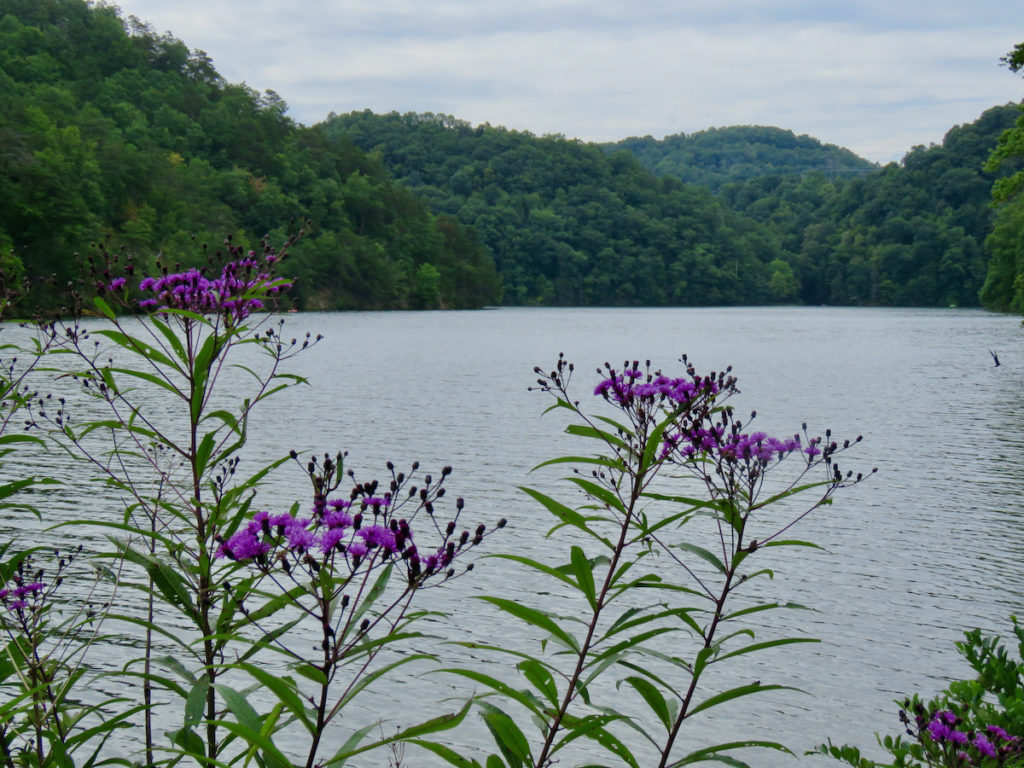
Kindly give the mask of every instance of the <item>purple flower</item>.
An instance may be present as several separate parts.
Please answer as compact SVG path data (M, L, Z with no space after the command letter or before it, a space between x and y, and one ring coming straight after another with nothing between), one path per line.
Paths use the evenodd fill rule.
M344 529L350 527L353 522L352 518L347 512L341 511L329 510L324 513L322 518L324 525L330 528Z
M353 541L347 548L347 554L353 558L360 558L366 555L368 550L366 544L361 541Z
M346 531L340 527L335 527L321 532L317 539L317 543L321 551L326 555L337 546L346 535Z
M397 551L397 547L394 532L382 526L374 525L360 529L356 535L363 539L368 548L379 547L393 554Z
M986 730L995 737L1004 741L1011 741L1016 738L1010 735L1010 734L1000 727L995 725L990 725L985 728Z
M270 546L259 539L256 533L248 528L234 534L228 541L223 543L216 552L215 557L227 557L234 560L246 560L255 558L270 551Z
M198 269L191 269L186 272L167 274L158 278L148 277L142 280L139 287L141 291L154 293L154 297L141 300L138 307L145 309L154 308L162 304L161 309L177 309L203 314L221 314L238 322L264 307L261 295L277 292L286 285L275 284L268 273L258 272L259 264L256 259L250 258L227 263L223 268L219 278L209 279Z
M996 757L997 751L993 744L988 739L983 732L978 732L975 737L972 743L981 753L989 757Z
M952 729L940 719L936 717L931 721L927 727L928 734L935 742L943 742L949 739Z

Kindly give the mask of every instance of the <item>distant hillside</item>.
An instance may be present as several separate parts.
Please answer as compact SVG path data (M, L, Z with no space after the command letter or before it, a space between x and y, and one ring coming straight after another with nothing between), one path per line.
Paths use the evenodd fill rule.
M828 177L855 177L878 169L878 165L862 158L848 150L805 135L798 136L789 130L764 126L734 126L719 128L712 128L687 135L680 133L657 140L649 136L628 138L615 143L601 145L609 152L624 149L633 153L644 166L659 176L671 175L687 183L698 184L716 190L724 184L769 175L790 175L818 171Z
M799 176L773 175L721 186L718 196L732 209L766 225L776 236L778 246L785 250L801 283L800 297L808 303L916 306L977 306L986 271L985 241L994 223L990 192L995 176L981 168L1002 132L1014 124L1021 111L1014 104L987 109L976 121L951 128L940 145L913 148L901 161L854 179L828 178L818 171ZM1002 174L1013 171L1009 163Z
M378 155L400 180L428 201L436 214L455 216L474 231L490 250L504 282L506 303L576 305L688 305L766 303L791 300L791 281L775 273L786 266L781 251L771 245L765 227L725 208L708 190L652 175L627 151L608 156L596 145L486 126L474 126L446 115L374 114L368 111L335 116L322 126L328 135Z
M135 20L123 20L113 6L81 0L0 0L0 261L7 270L65 285L81 276L74 255L98 241L135 253L140 269L153 269L152 256L160 252L169 263L201 263L203 242L215 247L230 233L236 244L251 248L267 233L279 244L301 219L311 217L315 227L283 265L298 282L288 298L307 308L472 307L500 302L500 283L489 255L454 219L434 216L420 199L392 178L379 162L347 143L327 143L319 130L298 126L286 116L286 105L279 95L225 82L206 55ZM37 306L57 303L52 288L42 287L31 296Z

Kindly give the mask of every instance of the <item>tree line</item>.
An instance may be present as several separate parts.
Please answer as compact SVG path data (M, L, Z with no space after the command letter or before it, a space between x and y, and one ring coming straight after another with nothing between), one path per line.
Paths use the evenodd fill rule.
M294 123L281 96L225 81L206 54L111 7L77 0L0 0L0 268L33 280L32 306L58 304L58 288L78 279L77 254L97 243L132 253L148 269L155 258L189 267L201 263L203 243L215 248L229 232L235 243L254 247L264 235L281 242L307 221L313 222L284 267L295 280L294 305L305 309L450 308L492 305L701 305L785 303L991 307L1024 312L1023 206L1013 184L1022 166L1009 130L1021 131L1017 106L993 107L971 124L953 127L939 146L913 148L901 161L880 168L843 149L775 127L743 126L600 145L462 121L449 115L352 112L310 127ZM998 209L989 204L993 182L1002 195Z

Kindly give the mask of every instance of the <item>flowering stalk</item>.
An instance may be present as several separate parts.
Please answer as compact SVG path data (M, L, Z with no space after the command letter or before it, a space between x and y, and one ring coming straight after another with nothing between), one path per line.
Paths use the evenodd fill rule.
M315 342L282 339L280 325L268 325L269 315L259 314L289 282L273 274L284 253L266 246L261 257L227 243L226 264L178 273L164 266L158 276L143 278L136 289L145 297L137 301L128 286L135 269L130 262L120 267L124 274L115 276L113 267L97 270L94 306L114 326L90 332L85 326L50 324L43 328L60 353L72 355L80 365L71 373L84 392L105 404L110 417L77 424L62 402L52 420L70 454L89 460L126 499L125 521L99 523L127 533L148 545L140 550L130 541L123 544L119 553L145 570L149 582L145 594L178 610L197 629L199 648L182 639L182 650L198 664L199 678L191 684L204 701L205 738L199 739L189 724L175 735L177 747L213 765L221 753L216 685L230 644L238 641L239 620L224 598L224 582L237 566L216 561L217 542L246 515L256 486L282 459L244 479L236 478L237 454L246 441L248 419L254 408L268 397L301 379L280 371L283 363ZM235 411L213 406L216 390L236 347L254 344L266 355L267 367L260 373L248 369L255 384ZM163 409L145 408L138 384L160 394L168 404ZM147 709L145 751L152 761L152 709ZM138 325L126 326L116 308L140 314ZM143 662L146 680L151 682L152 649L148 642ZM94 442L98 431L110 433L113 451Z
M828 502L836 489L862 479L840 474L833 457L845 447L805 435L780 440L746 430L726 401L738 390L729 371L701 376L686 362L683 376L673 377L634 362L616 370L606 364L594 393L614 410L614 416L592 415L569 392L574 367L560 357L553 372L537 369L539 390L555 397L553 409L568 410L575 418L566 431L601 446L595 455L561 457L539 465L574 464L571 481L587 500L574 509L534 489L523 489L559 520L552 532L568 525L586 536L592 551L572 545L568 564L551 565L520 555L502 555L575 594L579 604L569 615L501 597L483 598L506 614L542 631L558 652L541 656L495 647L492 651L516 654L517 667L530 686L522 690L477 670L449 670L491 688L497 696L524 708L539 729L539 742L533 746L512 714L491 701L481 701L482 715L501 754L489 756L487 764L546 768L566 759L560 752L580 738L590 739L633 768L642 761L614 731L619 725L635 729L658 754L645 764L678 765L702 759L736 760L727 751L746 745L789 751L777 743L756 741L711 745L679 758L672 752L685 722L698 713L731 700L781 686L749 683L697 700L704 671L727 659L807 639L782 638L737 645L742 638L755 636L749 626L723 635L723 628L743 616L781 606L771 602L732 608L737 590L764 571L745 574L750 557L765 548L806 543L783 540L780 536L810 511ZM617 674L616 689L633 691L652 719L648 721L597 700L596 680ZM760 509L809 491L814 493L803 510L783 525L752 532ZM678 536L680 528L710 520L718 552ZM457 765L476 765L442 745L422 741L421 745ZM688 660L679 649L678 634L690 635L697 641ZM675 580L670 568L646 569L653 557L665 558L681 575ZM797 466L784 484L773 480L783 462ZM641 608L635 598L641 594L657 596L658 602ZM809 480L808 475L823 468L825 479ZM683 496L673 485L698 489ZM688 596L698 602L690 606L679 599ZM667 673L683 676L683 686Z
M218 547L217 557L243 561L259 574L263 592L286 597L289 604L320 628L320 660L314 662L279 639L279 632L254 620L276 647L306 677L319 682L316 692L308 697L313 709L301 706L298 688L254 665L239 665L276 694L306 728L310 738L305 765L310 768L318 764L318 754L326 728L352 699L371 682L398 667L431 656L418 652L370 671L379 654L395 642L419 636L411 627L424 613L411 611L415 593L472 571L472 562L458 574L454 563L490 535L484 524L459 531L459 520L464 510L463 498L456 499L454 515L442 526L434 507L443 496L451 467L444 467L438 479L426 474L420 486L413 485L418 462L407 476L388 463L390 478L385 492L378 482L354 482L347 496L333 496L344 479L342 453L309 461L305 468L314 490L311 516L302 518L295 512L277 514L261 511ZM359 744L360 738L351 739L327 761L333 763L406 737L400 734L367 744ZM465 711L413 727L419 735L455 726ZM346 680L338 677L345 667L353 670ZM239 609L249 617L254 614L239 601ZM495 530L505 527L505 519L498 521ZM425 542L427 536L435 537L429 547Z

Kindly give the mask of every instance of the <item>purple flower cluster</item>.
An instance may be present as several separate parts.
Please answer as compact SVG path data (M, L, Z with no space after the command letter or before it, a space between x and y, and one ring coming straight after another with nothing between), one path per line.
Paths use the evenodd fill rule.
M611 376L603 380L594 390L594 394L621 405L631 405L635 400L654 401L669 401L679 404L687 403L701 395L713 395L718 393L719 389L717 382L711 378L703 378L697 375L687 378L670 378L661 374L651 377L636 368L630 368L619 374L612 372Z
M806 447L802 446L800 434L796 434L791 438L781 440L761 432L750 433L728 432L723 424L706 427L696 427L665 436L662 456L666 457L676 451L685 459L701 454L713 453L728 461L758 462L765 466L774 459L780 459L800 449L810 458L821 454L820 437L811 439Z
M961 723L960 718L950 710L939 710L933 713L923 732L935 743L941 745L950 745L957 749L957 755L963 762L971 764L971 756L966 750L972 746L980 757L995 758L1011 750L1018 739L1012 736L999 726L991 725L982 730L972 731L958 730L956 726Z
M8 587L0 590L0 602L10 610L15 611L23 610L30 605L26 598L30 599L37 595L41 595L45 585L39 581L35 581L27 584L23 584L19 576L14 577L14 588Z
M447 568L471 536L466 530L458 543L447 541L438 550L422 556L413 540L413 534L408 521L389 514L393 500L390 493L382 497L372 496L358 500L359 511L352 514L353 500L335 499L315 504L312 518L297 518L288 513L273 515L265 511L258 512L245 527L220 544L214 557L242 561L254 561L266 569L272 561L271 554L275 553L278 562L311 563L310 555L320 555L320 560L312 559L314 571L341 556L353 572L371 556L376 560L400 559L406 562L411 583L417 582ZM473 540L474 545L482 538L484 526L480 526ZM454 524L450 525L449 537L454 531Z
M275 282L269 273L260 271L260 266L254 252L250 251L248 257L230 262L223 267L220 278L207 278L201 270L193 269L180 273L170 273L158 278L148 277L142 280L139 287L141 291L152 293L153 297L139 301L139 307L148 310L180 309L202 314L222 314L236 321L240 321L264 307L262 297L279 291L290 284Z

